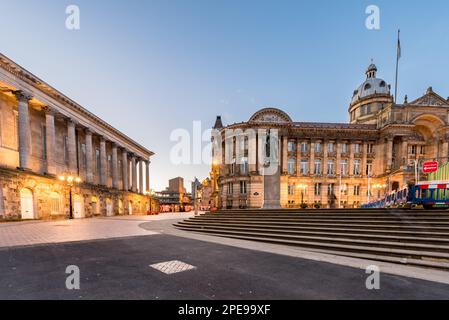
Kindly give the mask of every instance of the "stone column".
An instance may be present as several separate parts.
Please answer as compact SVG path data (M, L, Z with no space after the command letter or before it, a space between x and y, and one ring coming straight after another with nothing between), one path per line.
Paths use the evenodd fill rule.
M56 143L55 128L55 113L51 108L47 107L45 110L46 122L46 155L47 169L47 173L51 175L56 175L55 150Z
M118 189L118 165L117 150L117 146L114 142L112 145L112 186L114 189Z
M386 149L386 154L387 172L390 172L392 168L392 162L393 144L393 138L389 137L391 138L387 138Z
M145 160L146 168L146 191L149 192L150 192L150 162L148 159L146 162Z
M76 139L75 122L70 119L67 122L67 136L68 158L68 164L69 172L73 174L77 174L77 170L76 149L76 145L77 147Z
M86 180L89 184L94 182L93 167L94 158L93 157L92 134L92 132L88 129L86 129L85 134L86 154Z
M144 193L143 186L143 170L144 172L143 159L141 158L139 158L139 193L142 194Z
M106 146L106 141L104 137L101 137L100 142L100 184L104 186L107 186L107 165Z
M310 143L310 150L309 165L309 173L312 175L314 175L314 171L315 149L315 144L312 139Z
M137 173L136 158L134 154L131 155L132 173L132 192L136 193L137 191Z
M282 174L287 174L288 172L288 138L287 136L283 136L282 143Z
M349 144L349 176L353 176L354 174L354 145L352 141L350 141Z
M407 137L403 137L402 139L401 150L401 163L405 168L408 164L408 142L406 138Z
M129 164L128 159L128 152L124 149L123 148L122 155L122 187L124 191L128 191L129 190L129 186L128 167L129 167L128 164Z
M252 173L256 173L257 171L257 137L255 131L249 131L251 132L248 136L248 152L249 172Z
M297 140L296 145L296 151L297 157L296 155L297 161L296 165L297 169L297 176L301 176L300 172L301 160L301 142L298 138Z
M366 141L364 141L362 147L362 159L361 170L362 176L367 176L366 172L367 160L367 149L368 145Z
M336 169L335 171L337 175L341 175L342 174L341 169L341 141L337 140L336 143Z
M32 98L31 94L27 93L23 91L16 91L15 94L18 100L18 138L19 160L19 168L26 170L29 170L29 160L31 148L31 139L29 107L29 102Z
M322 145L323 143L323 155L322 172L323 176L327 176L328 157L328 142L327 140L323 140ZM326 187L325 190L327 189Z

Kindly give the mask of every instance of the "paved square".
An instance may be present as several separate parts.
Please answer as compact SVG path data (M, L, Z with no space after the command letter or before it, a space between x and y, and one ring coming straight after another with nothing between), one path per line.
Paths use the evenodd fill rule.
M159 263L150 265L150 267L151 267L166 274L172 274L190 270L195 269L196 269L196 267L178 260L174 260L172 261L163 262Z

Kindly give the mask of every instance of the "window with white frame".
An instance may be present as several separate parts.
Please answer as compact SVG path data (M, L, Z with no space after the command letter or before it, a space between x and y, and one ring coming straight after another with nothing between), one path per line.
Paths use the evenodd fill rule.
M294 175L296 170L295 171L296 165L296 159L294 158L289 158L288 161L288 174L290 175Z

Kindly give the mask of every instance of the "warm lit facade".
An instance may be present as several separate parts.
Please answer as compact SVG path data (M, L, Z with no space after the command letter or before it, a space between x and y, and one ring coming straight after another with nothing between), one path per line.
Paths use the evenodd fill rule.
M9 219L43 219L69 217L70 189L67 179L62 182L61 177L79 177L79 183L74 183L72 190L73 216L79 218L100 215L135 214L145 213L149 207L149 168L151 152L30 73L3 55L0 56L0 218Z
M281 207L357 207L364 203L375 200L385 193L415 181L415 159L437 159L443 163L448 161L449 121L449 101L436 94L430 87L422 97L410 102L406 100L401 104L395 104L388 85L384 80L377 78L377 67L371 63L366 72L366 81L354 92L349 108L350 123L317 123L295 122L284 112L275 108L266 108L257 112L246 122L223 126L220 116L216 121L215 129L219 130L222 143L214 145L212 170L211 175L213 190L213 205L223 209L252 208L266 207L267 192L271 193L270 199L277 201ZM261 154L265 141L260 138L260 133L269 129L278 131L279 159L279 174L270 180L266 180L264 173L264 165ZM235 130L259 132L255 139L248 139L239 147L236 143L238 139L225 136L228 130ZM255 161L248 161L252 150L256 150ZM236 148L244 148L239 155L240 159L236 159ZM225 161L225 154L230 155L230 161Z

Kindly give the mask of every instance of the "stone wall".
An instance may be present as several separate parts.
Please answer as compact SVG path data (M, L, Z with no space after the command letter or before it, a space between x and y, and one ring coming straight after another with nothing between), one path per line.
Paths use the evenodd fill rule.
M12 220L21 219L21 192L25 189L29 189L33 196L34 215L36 219L61 219L69 217L70 209L70 188L65 184L54 178L21 171L4 168L0 168L0 219ZM149 207L149 197L134 193L121 191L90 184L83 183L72 188L72 198L79 196L83 208L84 217L91 217L96 215L107 216L107 203L109 202L112 206L111 215L128 215L132 209L132 214L137 215L145 215Z

